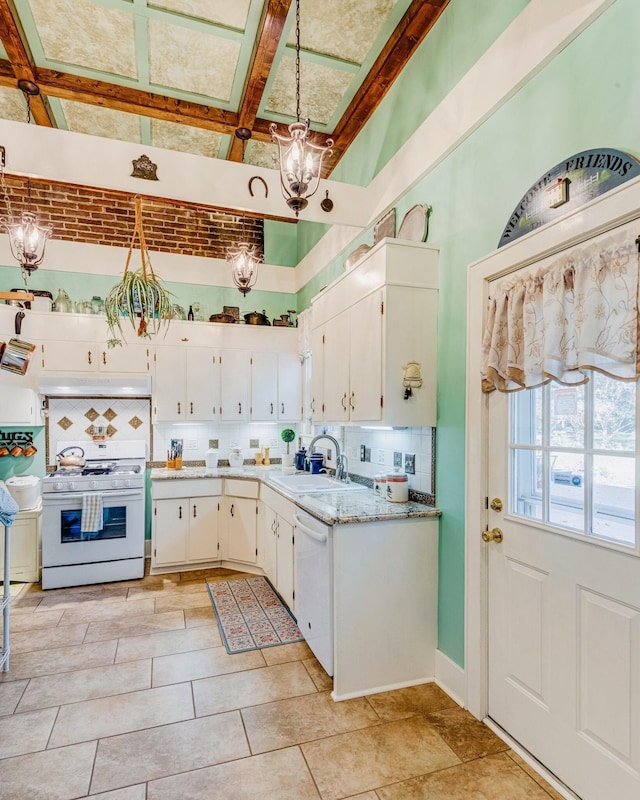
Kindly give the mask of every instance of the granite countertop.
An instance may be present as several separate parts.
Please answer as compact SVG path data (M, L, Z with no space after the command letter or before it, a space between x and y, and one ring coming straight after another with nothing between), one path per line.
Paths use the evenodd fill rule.
M251 480L260 480L300 508L328 525L343 524L422 517L438 517L442 514L439 509L416 502L392 503L375 495L372 489L366 487L345 491L332 491L303 494L288 491L270 478L282 474L282 468L278 466L270 467L247 466L239 468L222 467L215 469L197 466L193 467L186 466L180 470L157 468L151 469L151 480L170 480L230 477Z

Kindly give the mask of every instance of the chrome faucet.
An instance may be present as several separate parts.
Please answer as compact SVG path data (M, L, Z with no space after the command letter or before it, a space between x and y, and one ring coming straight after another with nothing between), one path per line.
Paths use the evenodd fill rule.
M313 448L316 442L321 439L328 439L334 444L336 451L336 477L340 480L348 480L348 464L346 455L341 453L340 445L337 439L330 435L326 434L321 434L314 437L309 444L308 453L308 458L310 458L313 452Z

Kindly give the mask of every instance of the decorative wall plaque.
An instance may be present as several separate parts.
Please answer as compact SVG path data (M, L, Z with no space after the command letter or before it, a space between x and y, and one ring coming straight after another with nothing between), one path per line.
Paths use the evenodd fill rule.
M149 180L158 180L157 173L157 165L152 162L147 155L143 155L136 160L132 160L133 170L131 174L131 177L139 178Z

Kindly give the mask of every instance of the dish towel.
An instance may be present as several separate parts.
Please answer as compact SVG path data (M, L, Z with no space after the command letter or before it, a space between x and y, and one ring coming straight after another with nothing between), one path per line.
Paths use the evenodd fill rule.
M96 532L102 528L103 520L103 499L102 494L98 493L87 494L82 495L82 505L81 532Z
M12 526L15 516L19 509L18 504L9 492L4 482L0 480L0 523L7 527Z

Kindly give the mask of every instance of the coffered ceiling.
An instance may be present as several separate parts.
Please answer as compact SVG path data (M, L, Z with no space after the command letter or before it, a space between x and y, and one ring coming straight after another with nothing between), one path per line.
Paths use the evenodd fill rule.
M270 122L287 124L295 119L295 0L0 0L0 118L27 122L24 95L16 88L19 78L35 82L41 94L31 99L31 117L36 124L238 162L242 159L242 144L233 134L238 127L250 128L253 137L246 146L245 163L273 167ZM301 0L301 112L322 139L331 136L335 141L331 170L347 149L450 0Z

